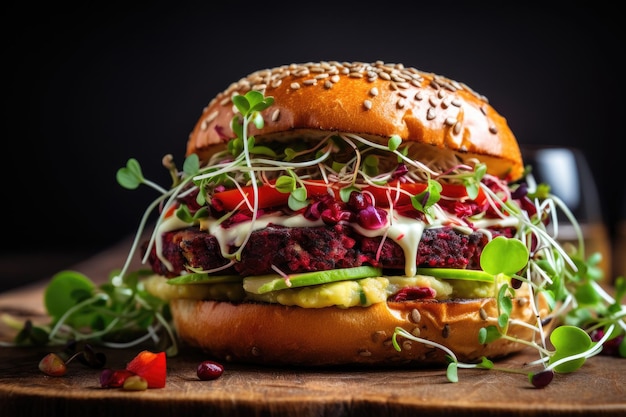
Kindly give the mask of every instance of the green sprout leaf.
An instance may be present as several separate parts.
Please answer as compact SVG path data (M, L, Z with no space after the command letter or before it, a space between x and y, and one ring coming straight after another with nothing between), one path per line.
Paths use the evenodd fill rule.
M144 177L139 163L136 159L132 158L127 161L126 167L121 168L117 171L116 178L118 183L124 188L132 190L138 188L140 184L144 182Z
M458 363L456 362L452 362L448 364L446 372L446 376L449 381L454 383L458 382Z
M307 195L307 191L305 187L300 187L293 190L290 194L288 200L288 205L291 209L295 211L299 210L308 206Z
M503 236L498 236L492 240L486 245L480 258L481 267L484 271L494 275L502 273L508 276L512 276L525 267L528 262L529 254L528 248L518 239L510 239Z
M71 271L63 271L54 275L45 290L44 295L44 305L49 315L54 321L58 320L68 311L93 294L96 287L94 283L87 277L79 272ZM74 314L67 319L68 323L77 326L86 325L90 324L92 316L81 314Z
M185 160L183 166L183 171L187 177L191 177L197 174L200 168L200 164L198 155L194 153L188 156Z
M589 335L580 327L563 325L554 329L550 336L550 340L556 350L549 360L549 363L552 364L561 359L578 354L582 353L589 349L593 343ZM580 368L585 362L585 357L569 361L556 366L554 370L560 373L567 373L572 372Z
M278 191L284 193L291 193L296 187L296 182L294 178L290 176L284 175L278 178L275 183L275 186Z
M494 367L494 362L489 359L483 356L481 359L481 361L478 365L478 367L485 369L493 369Z
M364 166L364 171L367 175L371 176L375 176L379 174L379 157L375 155L368 155L364 160L363 162Z
M264 120L261 114L257 112L258 113L254 113L252 120L252 122L255 126L256 128L260 130L261 129L264 127Z
M429 179L427 183L426 189L422 192L418 194L411 197L411 203L415 209L427 214L430 207L432 206L440 200L440 194L442 190L442 185L438 182L434 180Z
M249 110L250 110L250 103L248 97L253 97L253 95L249 93L249 96L239 95L235 95L232 97L232 101L235 106L239 112L243 115L247 115Z
M392 135L389 139L388 143L388 147L391 152L396 151L402 143L402 138L398 135Z
M481 181L487 172L487 168L486 164L481 163L476 165L472 175L468 177L465 177L462 179L465 185L467 193L469 198L473 200L477 198L479 194Z
M480 329L478 335L478 339L480 344L487 344L492 342L498 339L502 336L499 330L496 326L491 325Z

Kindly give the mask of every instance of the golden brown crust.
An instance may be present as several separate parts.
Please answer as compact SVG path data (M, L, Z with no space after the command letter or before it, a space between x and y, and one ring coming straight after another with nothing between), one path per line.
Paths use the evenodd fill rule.
M296 64L258 71L242 79L217 95L204 110L190 136L187 146L187 154L197 153L204 161L234 135L229 127L233 114L232 95L245 93L254 88L275 99L275 104L264 112L265 126L262 134L252 129L258 140L278 135L289 137L306 132L348 132L386 140L392 135L398 135L406 141L413 141L453 151L462 159L476 158L488 164L488 172L503 178L518 179L523 171L523 163L518 144L505 119L490 106L486 99L462 84L444 77L406 67L400 64L319 62L320 63Z
M407 365L424 366L446 363L444 351L399 336L400 352L394 349L391 340L395 328L399 326L418 336L448 346L462 362L479 361L482 356L497 358L523 349L525 345L501 339L486 345L478 343L478 329L494 323L497 316L496 299L482 299L455 301L421 301L381 303L369 307L308 309L278 305L247 303L235 304L224 302L177 299L171 301L171 308L180 339L192 346L201 348L215 358L227 361L276 365L295 365L312 366L357 364L380 365ZM536 319L527 298L514 299L511 317L534 325ZM527 340L533 339L533 331L521 325L512 325L509 330L510 335Z

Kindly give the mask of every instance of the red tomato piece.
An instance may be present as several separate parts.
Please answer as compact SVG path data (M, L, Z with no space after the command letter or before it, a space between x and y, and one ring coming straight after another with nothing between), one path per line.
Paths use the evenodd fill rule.
M133 372L133 373L142 377L148 382L148 388L161 388L165 387L166 381L166 356L165 352L154 353L146 350L141 352L126 366L126 370Z

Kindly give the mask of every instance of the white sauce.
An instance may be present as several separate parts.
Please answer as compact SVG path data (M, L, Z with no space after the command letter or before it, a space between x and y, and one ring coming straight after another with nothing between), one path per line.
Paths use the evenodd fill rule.
M348 224L361 235L369 237L379 237L383 236L391 239L403 249L405 257L405 275L409 277L415 276L417 271L417 256L418 248L423 232L426 228L441 227L442 223L428 225L422 221L392 213L388 209L388 224L375 230L370 230L353 223ZM255 221L243 222L224 228L216 219L202 219L200 228L215 236L219 244L222 256L229 257L228 248L232 246L238 247L242 245L247 235L254 231L264 228L271 224L288 227L313 227L325 225L321 219L314 221L308 220L302 215L288 216L272 213L257 218ZM505 218L481 219L474 222L474 226L479 229L485 229L496 226L506 227L518 225L519 221L515 216L509 216ZM185 222L174 216L172 216L162 222L157 231L157 237L164 233L193 225ZM173 267L162 254L162 239L156 238L156 255L169 270Z

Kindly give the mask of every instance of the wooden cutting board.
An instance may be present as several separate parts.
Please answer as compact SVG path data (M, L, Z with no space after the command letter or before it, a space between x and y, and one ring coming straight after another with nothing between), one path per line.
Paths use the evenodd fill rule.
M200 351L183 348L181 354L168 360L167 384L165 388L135 392L99 387L99 372L72 361L64 377L48 377L39 371L37 365L50 348L26 348L0 347L0 416L78 416L82 417L111 416L188 416L376 416L459 415L496 416L501 415L550 416L591 415L626 416L626 360L600 356L589 359L581 370L567 375L556 375L552 383L544 389L534 389L523 374L481 370L459 370L459 383L447 382L444 369L417 370L413 369L380 370L372 369L322 369L278 368L224 364L225 372L218 380L201 382L196 375L196 365L207 358ZM42 292L45 281L38 285L0 294L0 312L43 321ZM123 262L128 243L124 242L108 251L73 268L93 277L104 277ZM107 356L107 367L123 367L140 349L103 350ZM538 357L531 350L497 363L503 367L517 367ZM6 327L0 327L0 341L9 341L11 336Z

